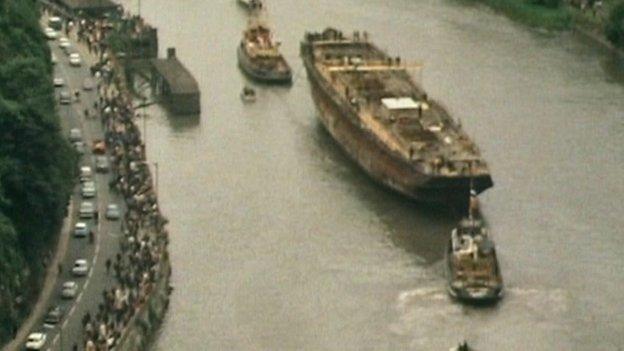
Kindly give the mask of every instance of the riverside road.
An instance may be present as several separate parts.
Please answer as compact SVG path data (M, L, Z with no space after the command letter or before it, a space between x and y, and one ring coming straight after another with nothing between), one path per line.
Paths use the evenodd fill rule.
M170 219L174 295L155 350L446 350L464 338L478 350L619 350L624 343L624 273L624 217L621 203L624 192L624 89L611 68L618 65L608 56L565 33L548 34L524 28L482 7L451 0L266 0L270 21L296 76L292 88L257 87L258 102L243 106L238 95L247 81L236 66L236 48L248 18L234 0L208 1L122 0L125 9L136 12L139 2L145 20L158 28L161 52L170 45L198 80L202 93L202 115L195 119L170 116L156 105L148 109L147 156L160 164L160 203ZM444 291L443 256L446 241L457 218L449 212L421 207L371 182L356 165L349 161L317 120L298 52L299 42L307 30L319 30L332 25L345 31L366 30L378 45L406 61L424 62L422 81L430 96L442 101L476 141L490 165L496 185L480 199L496 240L507 289L506 297L494 308L473 308L452 302Z
M78 186L72 196L73 210L64 229L71 231L62 235L70 235L67 251L61 265L62 269L45 310L53 306L61 307L63 314L61 322L53 327L43 325L44 315L40 316L32 331L42 331L48 334L45 350L71 350L74 344L79 345L82 350L83 332L82 318L86 312L94 313L102 301L102 291L110 286L114 279L112 272L108 274L105 265L106 260L115 256L119 249L120 221L108 221L104 215L107 204L115 203L123 207L123 202L118 195L109 191L110 173L95 173L94 157L91 152L92 141L103 138L103 130L98 118L85 118L83 111L88 108L93 115L93 104L98 99L97 86L90 91L83 90L83 82L88 77L95 83L95 79L90 75L88 67L95 62L95 58L88 53L85 46L77 43L73 34L70 38L73 50L79 52L83 60L82 67L71 67L67 56L58 46L58 41L50 41L51 50L58 60L54 70L54 76L65 79L65 86L54 89L57 97L61 90L80 91L80 100L67 105L58 105L63 133L68 136L71 128L80 128L85 146L85 152L80 161L80 166L90 166L94 172L93 179L96 183L97 195L92 199L81 199ZM99 213L99 221L89 220L78 220L78 210L82 201L90 201L95 204ZM88 238L74 238L73 233L74 224L79 221L84 221L94 230L95 239L92 244ZM79 258L87 259L90 272L84 277L74 277L71 272L74 261ZM75 299L61 299L61 287L65 281L75 281L79 287Z

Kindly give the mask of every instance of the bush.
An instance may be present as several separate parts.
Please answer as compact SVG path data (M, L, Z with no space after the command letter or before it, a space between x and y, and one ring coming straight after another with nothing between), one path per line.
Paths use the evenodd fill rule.
M562 5L562 0L530 0L530 2L536 5L542 6L550 8L557 8Z
M610 41L616 46L620 48L624 48L624 1L621 1L613 7L609 15L607 22L605 26L605 33L609 41Z
M478 0L496 10L504 13L508 16L513 19L531 26L557 30L570 28L572 18L570 13L565 6L556 5L562 1L548 0ZM547 2L549 4L554 7L547 6Z

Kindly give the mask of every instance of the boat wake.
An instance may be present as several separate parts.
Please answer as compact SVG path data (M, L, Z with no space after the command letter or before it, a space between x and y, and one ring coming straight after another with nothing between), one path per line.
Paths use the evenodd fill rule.
M502 301L497 305L486 307L471 306L455 302L449 297L444 287L444 283L440 281L416 288L399 292L396 300L395 309L398 315L396 321L389 326L390 333L408 338L413 349L428 349L433 346L444 347L449 343L458 342L464 339L472 341L487 340L492 343L492 337L497 333L501 337L500 344L506 344L509 340L504 340L503 336L514 338L518 334L537 332L545 335L559 335L561 342L570 331L561 326L560 321L566 319L571 302L566 292L560 289L545 289L510 287ZM478 324L480 328L473 328Z

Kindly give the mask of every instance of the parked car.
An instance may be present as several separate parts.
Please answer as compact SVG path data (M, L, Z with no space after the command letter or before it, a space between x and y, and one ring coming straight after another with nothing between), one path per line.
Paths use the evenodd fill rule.
M36 332L30 334L27 339L25 346L27 350L39 350L43 349L43 347L46 341L46 333Z
M78 259L74 262L74 266L72 268L72 274L75 276L85 276L88 272L88 264L87 260L83 259Z
M59 97L59 101L61 105L71 104L72 100L71 99L71 95L69 91L65 90L64 90L60 92Z
M79 155L83 155L84 154L86 149L85 146L84 142L80 141L78 141L71 144L73 145L75 150L77 151Z
M81 193L82 198L92 198L96 196L96 189L95 182L93 181L86 181L81 184L80 194Z
M79 222L75 224L74 231L74 236L77 237L86 237L89 233L89 229L88 225L84 222Z
M52 28L48 27L44 29L44 36L49 40L54 40L58 38L59 36L58 32Z
M98 172L105 173L109 171L109 164L108 157L103 155L98 155L100 156L96 156L95 162L96 166L95 165L97 173Z
M62 47L61 50L68 56L72 53L74 52L71 46L71 44L69 44L69 46Z
M53 16L48 19L48 26L53 29L55 30L59 30L60 31L62 29L63 19L57 16Z
M77 283L73 281L68 281L64 283L63 283L61 291L61 297L65 299L70 299L75 297L77 293L78 287Z
M54 87L61 87L65 85L65 82L63 78L57 77L53 79L53 83Z
M69 62L71 66L79 67L82 63L82 60L79 54L74 52L69 55Z
M95 208L92 202L88 202L84 201L86 202L82 202L79 211L79 218L82 219L89 219L93 218L95 210Z
M63 312L60 306L52 306L48 311L45 317L44 322L45 325L53 326L57 324L61 321L63 314Z
M90 181L92 180L93 172L90 166L82 166L80 167L79 180L82 182Z
M51 62L54 66L58 61L56 55L53 53L51 53L51 58L50 56Z
M88 91L89 91L93 90L95 85L93 81L89 78L85 78L83 82L83 87L82 85L83 90Z
M117 204L109 204L106 209L106 211L105 215L107 219L112 220L117 220L119 219L121 215L119 207Z
M93 141L92 150L93 153L98 155L102 155L106 153L106 145L105 141L98 139L97 139Z
M58 44L60 48L65 49L66 49L71 47L71 44L68 38L65 37L61 37L59 40L59 44Z
M70 142L73 142L82 141L82 133L80 129L78 128L73 128L70 130L69 137Z

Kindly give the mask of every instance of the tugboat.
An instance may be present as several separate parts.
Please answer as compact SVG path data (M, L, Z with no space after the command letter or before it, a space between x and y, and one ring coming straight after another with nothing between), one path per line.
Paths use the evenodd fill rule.
M457 347L454 347L449 350L450 351L471 351L472 349L465 340L463 342L459 343Z
M241 68L248 76L260 82L280 84L288 84L292 83L292 73L289 65L279 51L280 42L273 42L272 33L268 26L255 17L250 19L249 25L243 33L243 37L238 48L238 61Z
M250 87L246 86L245 86L241 92L241 98L244 102L248 103L255 102L256 100L256 93L254 89Z
M442 105L430 97L412 77L414 69L420 69L421 65L407 64L398 57L391 57L372 42L367 32L354 32L352 36L347 36L335 29L329 28L321 32L307 32L299 48L310 85L311 95L318 112L318 117L329 133L352 159L375 180L392 189L418 201L451 204L466 203L469 196L470 178L474 178L475 190L479 193L493 186L488 166L477 146L463 129L458 121L452 118Z
M249 10L260 9L261 9L263 5L261 0L238 0L239 5L240 5Z
M476 193L472 192L468 218L463 218L452 232L446 252L448 286L447 290L452 297L462 301L474 303L483 303L494 302L501 298L503 293L503 282L496 253L495 244L488 236L488 231L482 219L475 216Z

